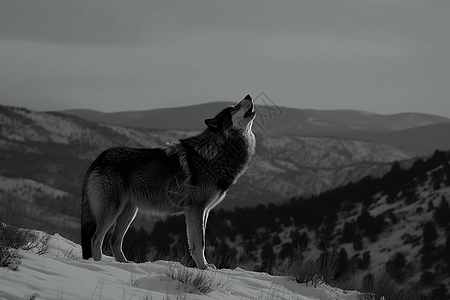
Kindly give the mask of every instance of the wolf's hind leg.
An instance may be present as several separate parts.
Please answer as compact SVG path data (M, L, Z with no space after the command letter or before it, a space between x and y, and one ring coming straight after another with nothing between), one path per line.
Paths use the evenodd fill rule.
M95 261L101 260L102 254L102 245L106 234L115 222L118 216L122 211L123 207L112 205L107 206L105 205L102 209L102 213L95 216L96 220L96 230L92 238L91 242L92 256ZM118 202L110 202L114 204ZM104 203L110 203L105 201Z
M116 261L123 262L128 262L124 254L122 249L123 239L125 234L129 228L135 217L137 213L138 209L136 206L132 205L130 201L128 201L124 208L118 217L115 223L115 227L110 241L110 245Z

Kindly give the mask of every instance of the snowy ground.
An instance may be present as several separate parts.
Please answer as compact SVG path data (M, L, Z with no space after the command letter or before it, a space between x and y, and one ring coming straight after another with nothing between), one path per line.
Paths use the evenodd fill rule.
M29 251L19 251L23 256L22 263L17 271L13 271L6 268L0 268L0 299L14 300L33 299L57 300L82 299L121 299L126 300L133 299L137 300L150 299L256 299L310 300L314 299L335 300L341 299L350 300L356 300L356 292L348 292L325 285L319 285L315 287L297 283L280 276L272 276L264 273L252 272L239 269L230 270L226 269L201 271L196 269L188 269L175 262L160 261L137 264L133 263L127 264L115 262L112 258L106 256L102 262L87 261L80 259L81 253L80 246L56 234L51 239L51 248L48 254L37 255ZM192 288L168 277L165 272L170 268L186 272L206 272L204 277L213 282L213 291L203 294L192 292Z

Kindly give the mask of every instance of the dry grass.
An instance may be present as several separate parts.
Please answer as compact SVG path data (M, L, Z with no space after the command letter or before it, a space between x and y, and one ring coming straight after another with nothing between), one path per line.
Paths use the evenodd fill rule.
M0 211L0 267L6 267L16 271L20 264L21 255L18 253L18 249L29 250L39 255L47 253L50 247L49 243L51 236L47 234L42 235L32 230L21 228L25 226L25 220L26 206L18 199L12 195L8 195L0 200L0 207L2 208Z
M192 268L188 268L180 264L181 263L170 262L166 268L165 271L166 276L170 278L179 282L181 287L186 293L203 294L207 294L219 288L223 287L226 283L222 283L222 278L215 278L216 273L212 274L207 271Z

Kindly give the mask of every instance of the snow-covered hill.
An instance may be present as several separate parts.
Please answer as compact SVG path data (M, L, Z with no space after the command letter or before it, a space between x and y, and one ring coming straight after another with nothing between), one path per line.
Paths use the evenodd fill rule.
M344 291L321 283L315 287L297 283L282 276L272 276L265 273L251 272L239 268L231 270L227 269L202 271L184 267L178 263L165 261L150 262L139 264L131 263L127 264L114 262L111 257L104 257L105 261L97 262L80 259L81 249L79 245L56 234L50 238L50 247L48 254L38 255L28 251L19 251L23 257L18 270L14 271L4 268L0 268L0 299L11 300L36 299L60 299L69 300L92 299L106 300L119 299L127 300L190 299L232 299L241 300L245 299L302 300L330 299L339 300L356 300L357 291ZM212 281L212 291L204 294L197 292L191 287L167 276L167 272L170 268L184 272L202 273L206 281Z

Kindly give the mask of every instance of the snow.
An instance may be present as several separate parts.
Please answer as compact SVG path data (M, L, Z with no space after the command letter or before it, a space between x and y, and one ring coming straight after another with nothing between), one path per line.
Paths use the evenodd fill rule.
M187 268L178 263L165 261L148 262L139 264L131 263L126 264L115 262L112 257L104 256L101 262L81 259L81 246L56 234L51 237L50 243L51 247L48 253L43 255L38 255L28 251L19 251L23 256L20 266L16 272L5 268L0 268L0 299L15 300L32 299L34 294L36 299L137 299L240 299L307 300L323 299L344 300L356 300L357 291L345 291L323 284L315 286L296 283L283 276L274 276L262 273L248 271L238 268L231 270L227 269L202 271L197 269ZM166 274L170 268L185 272L203 272L206 278L213 283L213 290L206 294L196 293L178 281L170 278Z
M285 172L285 169L279 168L273 165L269 162L267 161L261 160L256 163L254 163L258 166L261 171L261 169L264 171L284 172Z
M295 164L291 162L283 160L277 159L273 160L278 164L287 169L293 170L296 171L300 171L300 168Z
M337 127L333 124L327 123L326 122L322 122L317 120L313 117L311 117L306 120L306 122L307 122L311 124L312 124L324 127Z

